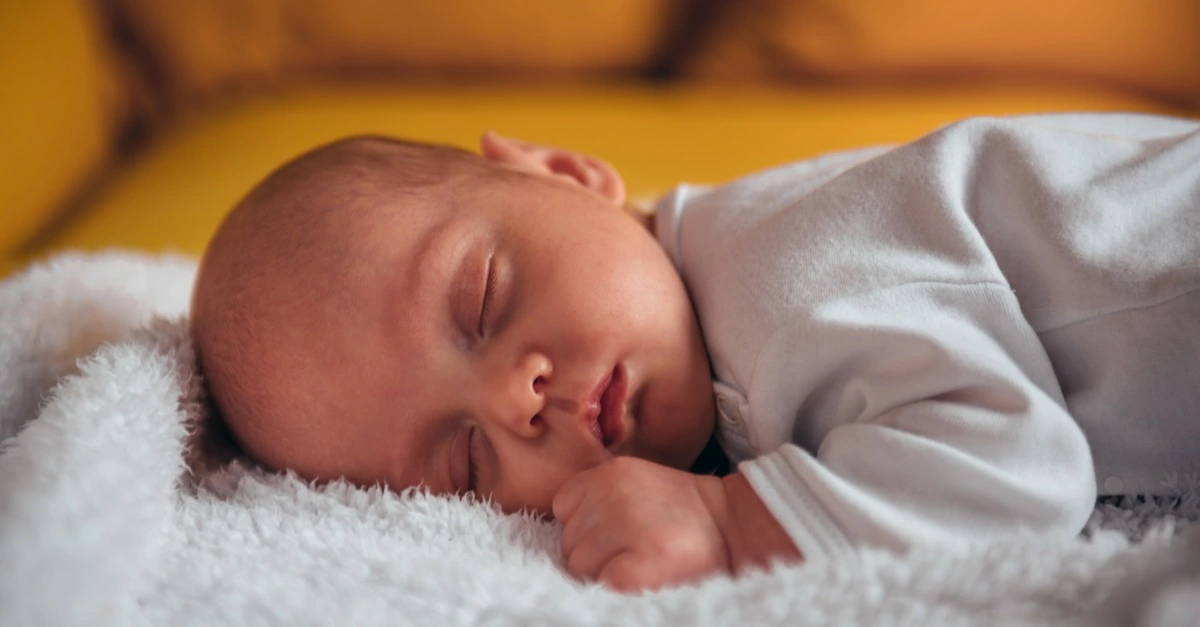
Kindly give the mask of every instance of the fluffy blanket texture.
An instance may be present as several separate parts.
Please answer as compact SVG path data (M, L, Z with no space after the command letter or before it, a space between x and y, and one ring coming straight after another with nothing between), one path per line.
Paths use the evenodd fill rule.
M484 505L410 491L402 495L339 484L315 487L286 475L267 474L235 462L204 477L190 478L184 462L192 428L204 420L203 401L183 318L195 267L191 260L112 254L61 257L0 283L0 609L0 625L162 624L306 624L801 625L950 625L973 624L1200 625L1200 529L1185 531L1198 517L1197 488L1157 502L1130 499L1098 506L1084 539L1066 542L1024 536L986 547L927 547L903 556L872 552L818 567L787 567L734 580L721 576L693 586L627 597L569 579L560 566L557 526L528 516L502 516Z

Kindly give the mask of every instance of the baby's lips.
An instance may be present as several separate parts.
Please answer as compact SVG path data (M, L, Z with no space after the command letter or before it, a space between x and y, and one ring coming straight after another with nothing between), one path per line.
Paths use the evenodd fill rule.
M598 420L599 425L603 435L602 443L606 449L611 449L613 445L623 441L626 429L625 422L626 404L628 389L628 377L622 365L618 364L613 371L608 384L601 397L600 402L601 410Z
M603 396L609 389L613 374L609 373L599 380L588 397L584 399L581 417L584 427L595 439L600 445L604 445L605 437L601 419L603 411Z

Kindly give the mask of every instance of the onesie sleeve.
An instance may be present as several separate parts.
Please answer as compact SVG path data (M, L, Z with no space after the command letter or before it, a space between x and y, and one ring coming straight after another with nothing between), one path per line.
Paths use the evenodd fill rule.
M930 282L903 285L827 303L779 329L759 356L755 372L777 380L762 389L811 389L800 410L815 418L797 423L797 440L804 440L806 428L821 430L822 419L830 426L813 453L790 443L738 467L810 563L821 561L863 545L902 551L918 543L977 542L1024 529L1070 537L1079 532L1093 509L1096 490L1089 449L1081 430L1067 412L1044 349L1022 315L1013 292L1004 284L987 282L961 284ZM789 398L752 398L764 411L791 403Z
M1193 172L1195 122L1133 114L963 120L903 146L848 152L776 168L706 190L683 187L659 202L657 236L678 268L695 306L719 395L728 391L740 416L721 421L718 436L724 449L809 561L818 561L865 545L901 551L920 543L983 542L1024 530L1067 537L1079 533L1095 505L1096 470L1084 431L1072 417L1054 367L1063 368L1064 350L1106 338L1082 336L1051 354L1043 339L1122 302L1115 295L1137 286L1150 298L1163 297L1157 277L1191 276L1184 237L1161 249L1146 248L1151 220L1166 220L1187 234L1183 213L1155 209L1180 206L1191 190L1159 172ZM1112 395L1124 363L1112 363L1112 377L1072 381L1071 404Z

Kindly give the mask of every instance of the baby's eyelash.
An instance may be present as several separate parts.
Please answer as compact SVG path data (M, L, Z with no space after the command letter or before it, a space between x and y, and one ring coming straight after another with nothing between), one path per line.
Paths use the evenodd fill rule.
M493 261L493 257L489 256L487 264L487 270L485 288L484 294L482 299L478 331L480 336L484 335L487 317L496 287L495 267Z
M473 426L468 434L468 481L467 490L470 492L476 492L477 488L478 472L478 467L477 456L474 450L474 444L476 437L476 428Z

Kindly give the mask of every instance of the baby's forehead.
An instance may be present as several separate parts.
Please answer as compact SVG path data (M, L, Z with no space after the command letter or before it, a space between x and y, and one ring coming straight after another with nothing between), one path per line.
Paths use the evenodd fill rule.
M419 176L409 172L389 172L391 161L369 160L349 169L345 163L297 171L291 185L282 186L261 200L272 204L254 224L250 247L279 253L271 264L288 266L299 260L299 267L288 267L286 274L304 274L344 283L343 288L362 288L360 277L371 286L389 269L387 265L397 263L407 269L422 264L422 245L447 221L478 223L499 227L513 212L493 210L497 203L519 205L538 186L525 184L525 178L491 168L478 157L458 159L459 165L424 170ZM237 245L237 256L250 252Z

